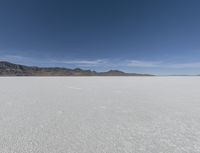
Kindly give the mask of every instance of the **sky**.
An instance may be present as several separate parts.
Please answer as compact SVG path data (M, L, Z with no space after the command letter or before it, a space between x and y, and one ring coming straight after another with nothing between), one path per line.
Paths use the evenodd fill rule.
M128 72L159 74L200 74L200 0L95 0L0 0L0 60L4 60L20 64L49 67L54 66L73 68L77 67L99 71L104 71L112 69L116 69Z

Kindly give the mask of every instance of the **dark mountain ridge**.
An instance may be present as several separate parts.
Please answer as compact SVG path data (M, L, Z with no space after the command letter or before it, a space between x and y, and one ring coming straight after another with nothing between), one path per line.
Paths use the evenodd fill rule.
M127 73L117 70L112 70L105 72L98 72L89 70L85 70L78 68L72 69L68 68L54 67L45 67L27 66L18 64L14 64L6 61L0 61L0 76L152 76L154 75L146 74L131 73Z

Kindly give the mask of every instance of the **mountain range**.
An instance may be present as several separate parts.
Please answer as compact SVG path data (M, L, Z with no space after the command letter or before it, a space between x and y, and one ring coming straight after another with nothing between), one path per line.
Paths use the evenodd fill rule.
M112 70L104 72L98 72L89 70L85 70L78 68L72 69L68 68L56 67L44 67L28 66L17 64L12 63L5 61L0 61L0 76L152 76L154 75L146 74L131 73L127 73L117 70Z

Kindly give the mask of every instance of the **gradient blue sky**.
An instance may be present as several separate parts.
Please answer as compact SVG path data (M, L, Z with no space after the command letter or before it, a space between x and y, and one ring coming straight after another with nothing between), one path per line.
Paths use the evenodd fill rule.
M111 69L117 69L129 72L149 73L160 74L200 74L200 0L102 0L9 0L0 0L0 60L6 60L12 62L23 64L41 66L47 66L78 67L100 71Z

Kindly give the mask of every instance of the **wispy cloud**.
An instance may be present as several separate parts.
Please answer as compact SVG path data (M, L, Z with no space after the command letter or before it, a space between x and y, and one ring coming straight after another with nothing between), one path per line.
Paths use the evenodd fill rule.
M0 61L6 61L15 63L20 64L28 65L41 66L41 64L45 64L47 65L51 63L50 60L46 59L42 59L30 57L18 55L0 55Z
M200 68L200 62L193 62L177 63L170 63L159 61L148 61L132 60L128 60L125 64L125 66L132 67L150 68L166 68L177 69L192 68Z
M53 60L52 62L66 64L76 65L81 66L98 66L105 65L109 62L107 60L103 59L97 59L95 60L62 60L64 61L60 60L62 61Z
M3 55L5 56L1 56L0 59L1 60L7 60L9 61L12 60L10 61L15 60L23 60L25 57L17 55Z
M71 60L57 61L53 61L55 62L64 64L68 64L86 67L97 67L101 66L113 68L117 68L122 66L125 67L133 67L148 68L152 67L150 68L162 67L162 63L157 61L148 61L132 60L125 60L109 59L98 59L94 60Z
M133 60L128 60L124 62L125 64L125 66L132 67L157 67L161 66L161 64L160 66L161 62L153 61L147 61Z
M57 66L62 65L62 66L66 64L66 67L71 65L79 67L96 67L115 68L125 67L132 68L154 68L181 69L196 68L200 68L200 62L190 62L176 63L161 61L150 61L146 60L126 59L122 60L116 59L95 59L91 60L79 59L59 60L45 59L34 59L30 57L26 57L18 55L3 55L5 56L0 56L0 60L3 61L18 62L16 63L26 64L37 65L42 63L46 65L47 66L55 65Z
M173 68L178 68L176 69L185 68L200 68L200 62L195 62L193 63L182 63L172 64L168 64L164 67Z
M82 66L91 66L95 67L100 66L117 67L121 66L130 67L159 67L160 62L145 61L133 60L124 60L108 59L98 59L94 60L66 60L60 61L54 60L51 62L57 63L73 65Z

